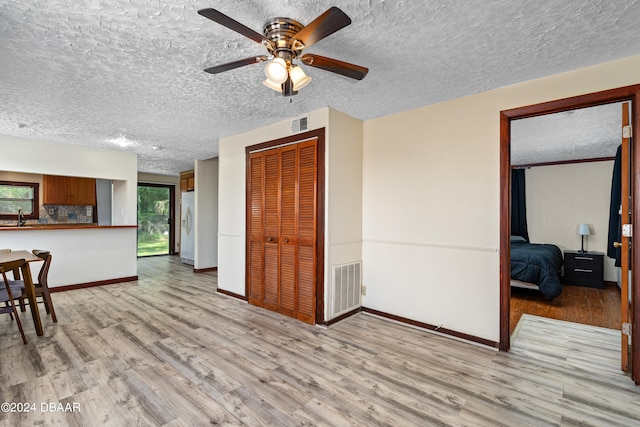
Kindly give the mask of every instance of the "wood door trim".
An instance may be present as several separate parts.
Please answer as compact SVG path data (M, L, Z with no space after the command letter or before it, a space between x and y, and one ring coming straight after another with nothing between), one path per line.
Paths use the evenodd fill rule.
M317 207L316 217L317 221L316 246L316 305L315 324L324 324L324 269L325 199L325 128L313 130L245 147L246 160L245 197L245 234L246 238L245 249L245 261L249 260L249 246L248 242L250 229L249 219L250 215L250 189L248 184L250 176L250 155L255 152L317 138L316 146L317 150L317 184ZM249 297L249 263L245 262L245 296Z
M610 157L605 157L591 158L571 160L567 160L551 162L547 162L524 164L512 165L512 169L519 169L535 167L550 166L563 165L581 163L599 162L606 161L615 161L615 155Z
M632 139L623 137L621 149L621 195L626 196L621 198L621 225L629 224L629 195L633 200L634 194L629 185L630 180L631 168L629 164L629 155L630 143L634 143ZM629 323L629 303L627 297L630 284L628 278L628 273L631 268L628 247L629 243L629 238L622 235L620 241L622 245L621 252L621 269L622 273L621 284L621 302L621 323ZM628 349L628 337L621 333L621 347L622 351L621 364L621 368L624 372L629 370ZM623 103L622 114L622 126L626 126L630 124L629 109L628 111L629 103Z
M260 151L267 149L274 148L304 141L316 138L324 143L325 128L322 128L314 130L276 139L253 145L245 147L245 150L247 155L253 152Z
M169 210L169 255L174 255L178 252L175 250L176 232L175 234L176 220L176 216L175 212L176 208L176 185L174 184L150 183L142 181L136 185L141 186L161 188L167 188L169 191L169 203L170 201Z
M262 288L262 296L259 301L252 297L250 282L251 277L250 272L251 246L252 238L250 222L252 218L251 214L252 196L250 183L252 182L252 161L250 153L247 153L246 166L246 179L245 183L246 191L246 224L245 271L245 280L246 288L245 290L246 300L251 303L258 305L257 303L264 300L264 285ZM264 160L263 156L260 156L261 170L262 175L264 172ZM264 187L261 195L262 199L262 203L264 203ZM264 249L261 247L262 255L261 259L264 260ZM261 266L260 270L263 274L264 266ZM261 185L264 186L264 178ZM260 279L263 283L263 278Z
M640 118L638 112L640 101L640 84L638 84L533 105L506 110L500 112L500 234L500 350L508 351L510 347L509 322L510 308L510 239L510 219L510 120L539 116L568 110L624 101L632 101L632 121L634 129L640 130ZM636 332L632 337L632 371L631 376L636 384L640 384L640 338ZM633 293L632 306L632 314L634 325L640 327L640 281L637 274L632 274ZM632 161L633 166L632 179L632 185L634 189L640 188L640 149L634 149ZM640 197L633 197L632 216L632 222L640 221ZM632 267L640 266L640 249L633 251Z
M216 290L218 293L244 301L248 301L248 297L243 295L238 294L231 291L226 290L218 288Z

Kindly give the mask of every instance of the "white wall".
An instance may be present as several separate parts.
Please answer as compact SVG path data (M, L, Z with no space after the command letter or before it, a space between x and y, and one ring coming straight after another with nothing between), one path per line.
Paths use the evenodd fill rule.
M575 71L539 79L368 121L364 123L363 236L364 279L368 292L362 303L368 307L494 341L499 341L499 207L499 154L500 134L499 111L639 83L640 55Z
M246 192L246 158L245 147L291 135L291 119L286 119L270 125L244 133L219 139L219 207L218 288L242 295L246 294L245 284ZM308 116L309 130L327 128L329 123L329 108L324 108L310 112Z
M218 158L205 160L196 160L194 170L195 184L195 219L194 223L195 241L195 252L194 269L201 269L218 267Z
M179 186L180 182L180 177L177 175L168 175L139 172L138 171L137 177L138 175L138 182L147 183L153 183Z
M331 279L331 266L351 263L362 260L362 156L363 122L359 120L333 109L329 109L329 120L326 153L327 160L326 195L327 229L325 233L325 319L330 321L332 296Z
M613 161L602 161L537 167L533 167L525 171L527 207L527 220L530 240L534 243L552 243L564 250L577 250L581 248L581 236L576 234L577 224L582 223L590 224L592 234L585 239L585 250L602 252L606 253L608 234L609 212L613 166ZM605 280L617 282L617 275L613 259L605 257Z
M364 122L363 233L364 283L367 287L367 294L363 299L363 306L488 339L497 340L499 320L499 110L490 96L481 95L452 101Z

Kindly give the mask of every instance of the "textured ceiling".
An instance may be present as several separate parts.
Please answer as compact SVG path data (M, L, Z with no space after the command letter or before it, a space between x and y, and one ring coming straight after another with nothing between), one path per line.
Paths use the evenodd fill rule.
M621 143L622 115L622 109L621 102L542 116L511 121L511 164L519 165L581 159L589 159L615 156L617 148Z
M147 0L41 0L19 1L0 0L0 134L116 149L135 150L139 155L139 171L174 174L192 168L194 160L217 156L217 139L328 106L365 120L503 86L640 53L640 0L615 1L595 0L458 0L386 0L321 2L316 0L151 1ZM360 82L315 68L305 69L314 80L290 100L263 86L263 65L256 64L213 76L202 71L206 67L264 53L262 46L197 14L199 8L213 7L260 33L265 22L281 15L307 24L331 6L339 6L354 23L310 47L307 51L369 67L369 75ZM108 141L123 136L133 143L124 149Z

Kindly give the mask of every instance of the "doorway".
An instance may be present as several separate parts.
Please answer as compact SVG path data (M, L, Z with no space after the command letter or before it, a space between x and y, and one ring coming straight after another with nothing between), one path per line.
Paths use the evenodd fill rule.
M500 210L501 217L500 226L500 349L507 352L510 347L510 299L511 295L510 276L511 189L511 120L540 116L548 114L623 101L631 101L632 105L631 122L636 129L640 129L640 121L637 110L640 100L640 85L626 87L509 110L502 111L500 115L500 175L501 179ZM640 340L632 334L631 343L631 375L636 384L640 384ZM633 188L640 188L640 150L633 150L631 161L633 168L631 175ZM632 291L631 307L639 307L640 299L638 298L639 282L636 274L632 274L633 279L630 284ZM632 218L640 218L640 201L635 197L630 208ZM640 324L640 310L632 309L630 318L631 328L635 324ZM639 250L634 250L631 262L632 268L640 262Z
M612 183L616 154L621 142L620 136L622 103L610 103L600 105L511 121L511 225L511 327L512 335L522 313L588 325L620 330L621 308L619 273L615 265L615 250L609 243L610 217L617 223L619 202L613 212L611 207ZM537 267L547 267L553 274L536 276ZM557 259L557 264L543 262ZM564 274L558 274L563 263ZM519 242L516 236L526 241ZM537 255L543 249L548 251ZM579 235L578 231L589 234Z
M175 221L174 217L175 207L175 186L162 184L139 183L137 194L137 219L138 223L137 244L137 257L163 255L171 255L175 253L175 236L174 227Z

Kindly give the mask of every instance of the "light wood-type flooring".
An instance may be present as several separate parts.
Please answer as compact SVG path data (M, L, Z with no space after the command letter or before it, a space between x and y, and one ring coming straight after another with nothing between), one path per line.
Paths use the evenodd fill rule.
M195 274L174 257L156 257L138 260L140 281L58 293L53 295L59 322L54 324L45 316L45 336L36 338L29 316L24 316L29 344L24 347L9 316L0 316L0 402L35 405L33 412L0 413L0 426L66 425L77 426L188 426L213 425L284 426L517 426L568 425L627 426L640 425L640 390L619 369L619 337L615 331L525 315L515 332L511 352L505 353L440 336L360 313L327 329L315 327L216 293L216 273Z
M547 300L539 291L511 287L510 322L512 333L523 313L560 320L607 328L620 330L621 320L621 292L616 283L607 282L604 288L600 289L577 286L563 285L563 292L551 301Z

